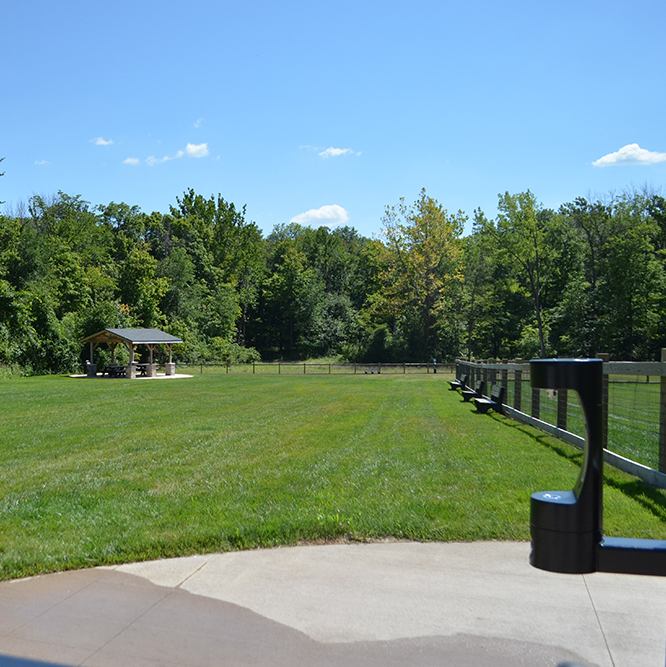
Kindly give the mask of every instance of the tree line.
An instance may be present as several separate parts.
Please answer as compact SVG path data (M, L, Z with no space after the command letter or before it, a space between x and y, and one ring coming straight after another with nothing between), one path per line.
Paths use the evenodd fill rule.
M361 362L451 360L457 356L507 358L559 355L590 356L602 350L616 359L655 359L666 342L666 199L650 191L627 192L604 199L579 198L554 210L543 208L531 192L500 195L496 219L490 220L479 210L474 211L472 233L462 236L467 217L463 212L451 213L423 190L412 205L402 200L384 211L380 238L366 238L350 227L312 229L295 224L278 225L265 237L245 212L219 195L207 198L189 189L165 213L145 213L128 203L97 205L61 192L50 198L36 196L0 215L0 366L25 374L79 371L89 352L78 341L106 327L156 327L182 338L175 360L186 363L288 360L328 357Z

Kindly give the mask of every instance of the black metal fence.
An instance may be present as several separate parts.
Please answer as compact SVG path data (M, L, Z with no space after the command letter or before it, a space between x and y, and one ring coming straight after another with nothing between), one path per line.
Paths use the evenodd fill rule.
M187 368L191 370L198 370L200 374L209 373L242 374L303 375L322 375L345 374L361 375L374 374L432 374L441 373L452 374L455 370L455 364L411 363L343 363L293 362L254 362L245 364L200 363L193 366L178 366L181 371Z
M666 448L666 362L610 362L606 355L598 355L604 359L603 396L604 426L604 445L608 462L642 478L652 484L666 488ZM561 390L557 392L530 387L530 363L522 360L488 360L480 361L457 360L456 376L468 375L468 383L472 388L477 380L485 380L488 394L493 383L505 386L507 415L528 423L579 446L585 439L585 425L582 410L575 392ZM620 459L625 460L636 465L624 464Z

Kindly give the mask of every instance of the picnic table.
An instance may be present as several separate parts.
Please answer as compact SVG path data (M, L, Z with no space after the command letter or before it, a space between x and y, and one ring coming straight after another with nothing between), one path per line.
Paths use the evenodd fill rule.
M107 365L102 372L102 378L105 374L111 378L115 378L126 377L127 366L123 365L114 364L107 364Z
M106 366L102 372L102 376L106 375L111 378L126 378L129 365L120 365L116 363L111 363L106 365ZM138 363L134 362L133 365L138 376L145 377L147 376L148 363Z

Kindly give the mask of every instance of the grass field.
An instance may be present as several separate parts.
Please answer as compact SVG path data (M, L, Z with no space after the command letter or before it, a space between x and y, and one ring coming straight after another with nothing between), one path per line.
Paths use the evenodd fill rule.
M529 540L529 496L533 491L573 487L583 454L571 446L500 416L481 416L449 390L445 375L227 375L219 373L169 381L93 380L53 376L0 381L0 577L4 579L49 571L195 553L341 539L366 540L389 538L425 540ZM666 539L666 495L618 471L606 467L605 526L606 534Z

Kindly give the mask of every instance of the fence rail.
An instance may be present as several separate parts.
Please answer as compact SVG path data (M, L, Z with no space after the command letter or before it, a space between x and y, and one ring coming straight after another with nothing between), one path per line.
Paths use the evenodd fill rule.
M661 362L609 362L607 355L598 355L603 361L603 403L605 460L657 487L666 488L666 349L663 349ZM467 374L470 387L478 380L484 380L489 392L491 384L500 384L505 387L507 412L513 418L532 425L581 447L584 443L585 427L582 411L576 392L564 390L555 391L531 388L529 363L522 360L491 360L481 361L456 360L456 377Z

